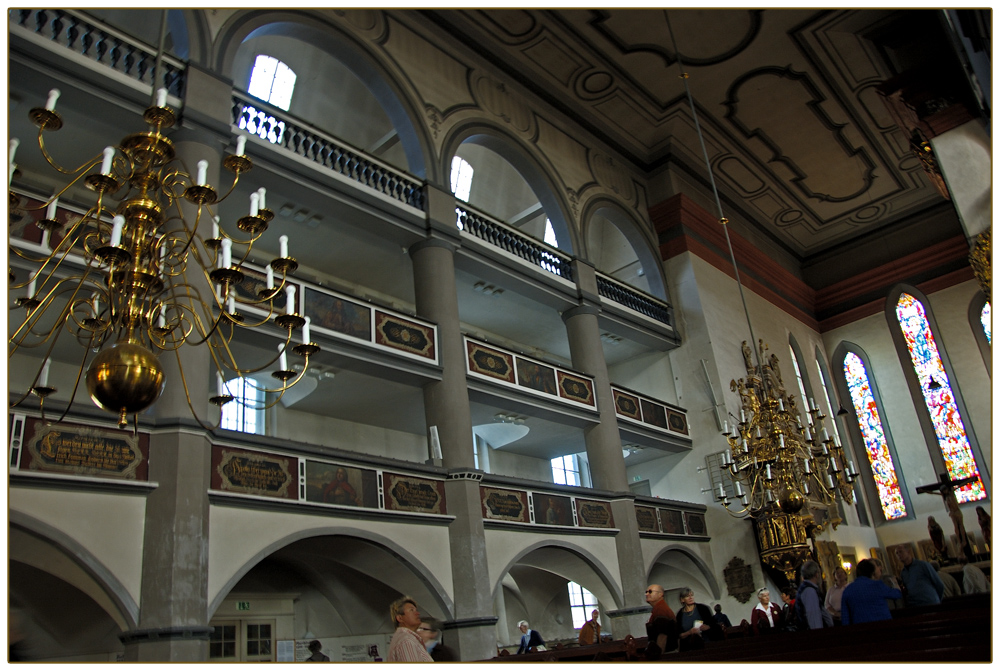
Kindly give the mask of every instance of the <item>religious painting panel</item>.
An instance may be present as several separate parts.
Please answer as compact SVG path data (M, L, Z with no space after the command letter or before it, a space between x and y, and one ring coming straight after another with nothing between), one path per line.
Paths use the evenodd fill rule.
M702 536L706 535L705 514L699 513L685 512L684 516L686 527L688 534Z
M501 520L528 523L529 519L527 493L523 491L502 489L487 487L480 487L483 518L489 520Z
M573 526L572 510L570 497L536 493L532 493L535 523L539 524L565 526Z
M291 500L298 500L298 489L294 483L293 477L297 472L297 459L280 455L218 446L212 446L211 488L215 490Z
M656 509L652 507L635 505L635 510L638 528L640 532L651 532L658 533L660 530L657 513Z
M384 502L386 510L390 510L436 514L446 514L444 482L441 481L390 473L383 473Z
M310 502L348 506L378 508L378 492L377 471L370 469L363 469L339 464L310 460L306 461L306 500Z
M575 499L577 511L577 518L579 526L584 527L609 529L614 528L614 521L610 503L606 501L599 501L580 499Z
M506 382L515 384L514 363L512 354L487 347L471 340L466 340L467 347L468 363L470 371Z
M516 360L517 368L517 381L518 385L537 391L553 395L557 393L556 387L555 370L550 367L539 364L518 356Z
M672 534L685 534L685 530L681 511L665 509L660 509L659 514L662 532Z
M557 371L557 378L560 397L575 401L590 406L595 406L593 385L591 380L567 373L563 371Z
M638 397L612 388L617 413L622 416L641 421L641 412Z
M646 400L642 398L641 403L642 414L644 422L665 429L669 428L664 407Z
M376 310L375 315L376 332L375 337L375 343L429 359L435 359L434 329L428 326L411 321L395 315Z
M136 435L129 431L91 427L81 425L61 423L51 425L31 417L25 419L24 444L27 448L20 451L17 467L21 470L40 471L82 476L144 481L148 480L148 452L149 436L146 432Z
M303 309L303 315L310 318L310 327L350 336L369 342L372 342L371 327L371 310L366 306L320 291L306 287L305 305Z

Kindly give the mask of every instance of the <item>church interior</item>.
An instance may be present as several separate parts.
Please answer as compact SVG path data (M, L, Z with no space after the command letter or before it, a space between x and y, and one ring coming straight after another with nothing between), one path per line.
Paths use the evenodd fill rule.
M388 605L408 594L463 662L516 651L525 619L550 645L571 644L594 608L611 640L645 636L647 584L660 584L675 611L683 587L738 622L748 620L762 586L776 595L808 558L821 563L823 584L874 556L898 573L897 545L960 576L966 562L990 575L992 464L990 10L833 9L12 9L8 11L9 254L8 309L8 612L10 644L20 659L51 662L301 661L315 639L332 661L382 661L394 629Z

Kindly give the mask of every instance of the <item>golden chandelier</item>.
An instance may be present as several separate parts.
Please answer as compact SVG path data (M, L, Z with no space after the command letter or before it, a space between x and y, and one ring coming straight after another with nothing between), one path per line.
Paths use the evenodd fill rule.
M221 165L235 175L224 196L206 181L208 161L198 161L196 177L175 154L173 143L162 132L175 124L175 112L166 106L166 90L161 88L143 117L150 130L131 134L74 170L64 169L49 155L43 133L61 129L63 120L55 108L60 91L51 90L45 107L33 108L28 115L38 128L38 147L49 165L71 181L38 209L47 208L45 217L35 223L42 231L42 243L10 245L11 250L31 268L18 283L11 267L11 288L26 291L15 302L26 314L9 339L9 358L21 348L48 348L28 388L12 407L36 395L44 417L44 399L56 391L48 382L51 357L61 336L68 332L83 346L79 367L66 412L72 407L82 376L94 404L117 415L120 427L158 400L167 379L156 353L174 352L189 409L203 427L191 399L179 351L182 345L207 345L217 371L216 393L208 400L219 407L234 400L224 383L223 370L245 378L280 362L272 375L280 384L260 391L272 394L264 407L273 406L285 391L304 377L310 356L320 350L310 339L309 320L296 312L295 287L285 279L299 264L288 255L287 236L280 237L280 255L267 266L267 285L254 296L236 291L245 276L244 264L275 213L265 207L263 188L251 196L249 213L237 220L232 235L223 228L212 207L232 194L241 176L253 167L244 151L246 136L238 136L235 153L226 155ZM271 327L284 341L273 358L253 368L240 368L229 346L238 328ZM65 224L56 220L58 198L80 181L96 194L96 201L78 220ZM305 359L298 373L287 365L287 349ZM19 141L10 140L9 186L15 170L14 154ZM252 318L236 306L253 306L263 317ZM20 206L20 196L9 191L11 212ZM285 298L285 312L276 315L275 299ZM292 345L294 330L301 329L301 344ZM198 234L211 226L211 239Z
M807 499L833 510L838 499L854 503L853 482L858 475L853 462L845 456L843 447L837 437L831 437L823 422L826 418L812 399L804 419L797 408L794 395L786 393L776 355L766 356L767 346L759 340L759 366L753 363L749 346L743 340L742 347L747 373L747 377L731 381L731 390L740 394L740 421L730 429L727 421L724 434L729 445L721 463L733 481L734 496L728 496L720 482L716 496L733 515L757 517L766 512L780 510L788 515L802 511Z

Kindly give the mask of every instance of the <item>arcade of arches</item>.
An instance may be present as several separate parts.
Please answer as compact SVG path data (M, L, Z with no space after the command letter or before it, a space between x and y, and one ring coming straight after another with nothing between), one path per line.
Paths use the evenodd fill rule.
M749 338L744 308L792 387L794 355L803 395L817 398L861 472L854 497L811 541L826 570L927 536L927 516L948 520L941 498L915 493L945 470L945 458L894 310L900 294L920 302L968 449L987 495L961 506L972 542L987 551L974 508L991 512L991 381L989 301L968 262L969 247L990 222L963 166L982 162L987 114L967 100L953 116L916 122L939 164L933 175L916 159L886 83L900 78L912 53L885 37L911 14L890 10L674 12L681 39L707 34L706 22L717 21L718 45L688 49L638 44L664 19L660 11L271 10L10 10L9 15L9 134L19 139L10 187L22 199L9 218L11 337L23 314L15 306L42 238L34 223L60 183L38 149L29 114L57 86L64 128L46 135L46 149L64 165L82 165L125 132L140 131L162 27L167 102L180 119L170 134L184 167L208 159L208 180L225 193L232 178L219 164L243 135L253 168L213 210L224 228L246 214L251 194L262 186L275 217L246 261L263 272L285 235L299 266L293 277L320 346L303 381L259 411L248 431L201 428L219 423L214 364L197 346L181 348L188 390L168 364L165 391L131 433L73 389L84 350L69 336L50 348L10 347L8 562L11 632L23 658L44 661L274 661L303 659L313 639L334 662L383 658L393 631L388 604L409 594L463 661L488 658L518 643L522 618L549 641L577 641L571 587L597 603L605 635L644 635L646 583L661 583L672 606L683 586L739 623L752 609L724 574L734 557L747 563L753 587L777 587L782 576L762 566L752 526L716 501L723 421L737 422L739 406L729 380L745 375L740 344ZM676 82L677 53L691 61L691 80L746 296L742 303L687 100ZM855 410L843 362L850 353L866 364L885 439L877 451L862 432L867 412ZM293 87L287 109L247 92L258 55L271 56L273 85ZM236 357L266 363L280 340L266 328L233 337ZM61 456L52 444L128 445L128 464ZM902 516L887 515L869 456L890 455ZM61 194L55 218L67 222L88 209L94 194L76 183ZM43 422L34 396L20 402L46 356L51 394ZM458 198L451 187L454 157L466 165L469 195ZM235 462L268 468L266 483L233 476ZM418 333L425 347L391 338L386 323ZM838 70L820 53L833 38L852 41L828 47L851 64Z

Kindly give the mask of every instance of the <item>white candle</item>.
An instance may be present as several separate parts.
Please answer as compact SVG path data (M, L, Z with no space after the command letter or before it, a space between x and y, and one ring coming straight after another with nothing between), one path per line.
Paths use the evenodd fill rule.
M270 291L274 289L274 270L269 264L266 269L267 281L267 287Z
M161 108L166 106L167 93L167 89L162 87L156 90L156 106Z
M779 434L779 443L781 448L785 448L785 441L784 436L783 434Z
M221 373L217 371L216 376L216 383L217 391L216 395L221 397L225 395L225 386L223 377Z
M100 311L99 295L95 291L92 295L95 316L99 315Z
M726 498L723 486L724 485L720 482L717 487L717 495L720 500L724 499Z
M235 314L235 302L234 295L230 294L227 300L227 312L231 315Z
M58 198L54 197L52 201L49 203L46 214L46 219L54 220L56 216L58 202Z
M772 479L772 473L770 464L765 465L765 477L768 481Z
M809 400L811 409L815 410L817 409L817 405L814 399L814 397L810 397Z
M737 481L735 484L735 492L737 497L741 497L741 499L744 495L744 492L740 482Z
M56 103L61 94L60 89L54 88L49 91L48 97L46 103L46 109L50 111L54 111Z
M162 307L158 315L157 326L160 328L165 328L166 323L164 309L163 311Z
M243 156L245 155L246 136L241 135L237 137L236 155Z
M804 463L804 473L808 475L812 473L811 467L811 463L809 460L805 460Z
M726 464L730 464L733 463L732 453L731 450L727 449L726 453Z
M833 489L835 485L834 483L834 479L832 475L828 473L827 476L827 481L828 487L829 489Z
M48 387L48 381L50 365L51 361L48 359L46 359L42 367L39 379L39 382L38 386L43 387Z
M827 430L825 426L823 427L822 428L822 435L823 441L825 441L829 440L829 435Z
M741 409L741 423L745 423L746 421L745 413L743 409Z
M198 161L197 166L198 170L197 175L197 184L200 186L205 186L207 181L207 173L208 161L203 159L203 160Z
M215 239L220 239L220 226L219 228L220 217L216 215L213 219L212 230L213 231L212 238Z
M260 209L265 209L266 207L265 203L266 189L262 187L258 189L259 199L258 205Z
M311 343L310 325L311 321L311 317L305 317L305 320L302 331L302 343L307 344Z
M849 474L853 476L856 473L855 468L853 461L849 461L848 464L848 470Z
M14 160L16 152L20 141L16 138L12 138L9 142L9 173L8 186L10 186L14 172L16 168L16 164Z
M285 288L286 294L286 314L290 315L295 314L295 285L290 285Z
M231 253L232 241L227 238L221 241L222 255L222 268L228 268L231 266Z
M113 227L111 235L110 246L114 247L118 247L121 242L122 233L125 220L122 215L116 215L113 220Z
M812 436L809 427L804 428L804 433L805 439L806 441L810 441L812 440Z
M41 241L41 245L47 252L50 248L50 232L48 229L44 229L42 235Z
M279 256L282 258L288 258L288 235L283 235L279 237Z
M284 345L279 345L278 350L279 348L280 355L279 370L284 371L288 370L287 361Z
M111 146L107 146L103 151L103 160L101 168L101 174L110 175L111 171L113 158L115 153L115 148Z
M258 215L259 201L259 195L256 191L250 195L250 216L254 217Z
M724 429L723 433L725 434L729 434L729 427L727 419L725 422L724 420Z
M784 410L784 406L783 399L779 398L778 401L779 411L783 412Z

